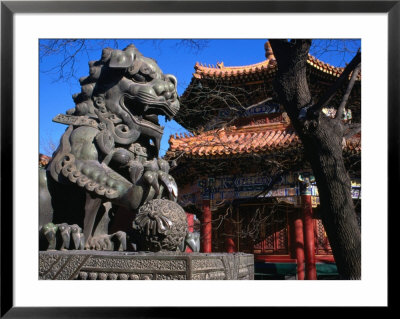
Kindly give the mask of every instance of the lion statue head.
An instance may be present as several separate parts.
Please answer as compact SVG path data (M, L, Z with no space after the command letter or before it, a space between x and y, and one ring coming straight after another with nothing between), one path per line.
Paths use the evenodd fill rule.
M89 62L89 76L80 78L81 92L73 95L75 107L67 111L67 115L84 116L95 119L110 133L110 138L115 144L126 145L131 144L137 141L148 149L155 158L158 154L163 130L158 121L158 115L163 115L169 120L175 116L179 109L179 103L177 91L177 79L172 75L163 73L154 59L144 57L133 44L122 50L107 48L103 49L101 59Z

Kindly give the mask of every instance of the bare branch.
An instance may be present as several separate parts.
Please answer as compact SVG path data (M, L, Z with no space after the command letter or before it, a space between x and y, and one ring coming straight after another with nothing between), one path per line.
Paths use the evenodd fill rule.
M41 72L48 73L53 73L57 74L56 81L63 80L67 80L70 78L75 78L75 63L78 56L79 55L88 50L87 45L87 39L57 39L55 40L44 40L40 42L40 60L42 61L46 58L53 56L59 56L61 59L61 61L52 67L48 69L42 69Z
M41 62L50 57L55 57L57 62L52 62L53 64L45 69L41 69L41 72L46 73L51 73L55 75L55 81L67 81L72 78L76 78L76 69L77 63L85 53L89 59L89 52L94 50L97 51L105 47L112 47L117 48L124 43L128 44L132 41L128 39L121 40L113 39L97 39L93 40L85 39L42 39L39 44L39 57ZM181 39L175 44L176 48L183 48L195 53L197 53L208 46L208 40L196 39ZM161 51L160 43L164 40L160 39L155 39L151 41L155 50ZM142 41L138 40L136 41L140 43Z
M344 83L348 78L351 72L360 64L361 60L361 52L359 51L354 57L344 70L338 79L326 92L319 101L310 108L309 108L307 113L310 114L315 113L319 111L328 104L337 91Z
M313 41L310 49L310 53L314 56L323 61L326 61L334 57L336 66L343 66L347 65L348 61L357 53L360 48L360 41L357 39L345 39L347 40L339 39L325 39L322 41Z
M354 85L358 75L361 69L361 63L359 63L356 67L353 72L350 80L347 87L346 91L338 108L337 111L335 119L339 121L341 120L342 114L349 97Z
M183 39L179 41L176 46L179 48L184 48L189 50L193 52L194 53L198 53L209 45L209 40L191 39Z
M361 123L353 123L351 124L345 125L344 129L344 133L343 137L347 139L353 136L361 131Z

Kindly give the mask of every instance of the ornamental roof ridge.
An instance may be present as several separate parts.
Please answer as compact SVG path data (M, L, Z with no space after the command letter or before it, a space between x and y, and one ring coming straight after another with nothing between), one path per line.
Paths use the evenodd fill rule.
M270 60L266 60L252 64L240 66L227 66L222 62L217 62L216 66L208 64L209 65L205 64L196 62L194 68L197 74L207 74L211 73L212 74L218 71L220 71L227 72L231 70L234 71L245 71L253 69L256 71L258 67L259 70L263 69L266 69L270 63Z
M308 54L307 64L325 73L326 73L339 77L345 68L343 67L337 67L330 64L321 60L310 54ZM360 79L359 76L358 79Z
M299 148L302 144L297 134L292 126L281 122L282 123L273 123L249 126L247 127L227 127L210 131L205 131L197 135L189 137L180 137L174 138L172 135L169 141L170 146L167 152L169 157L173 157L178 154L193 158L205 158L226 155L240 155L256 153L271 153L281 150ZM343 147L346 152L357 154L361 153L361 134L360 134L344 140Z
M275 69L276 65L276 61L273 53L268 55L266 60L252 64L239 66L227 66L222 62L217 62L216 66L208 64L196 62L194 68L195 70L194 77L200 79L204 75L210 77L220 77L227 73L230 76L235 76L249 73L257 73L267 69L270 70ZM339 77L345 68L343 67L337 67L330 64L321 60L310 54L308 54L307 63L309 65L315 69L327 74L337 77ZM361 72L357 78L359 81L361 78Z
M234 125L215 129L201 132L201 133L197 135L193 134L189 134L188 136L183 136L177 133L174 135L170 135L169 143L173 141L179 141L187 140L195 138L203 138L211 136L229 135L236 134L247 134L263 132L270 130L288 130L292 129L291 123L279 122L274 122L272 123L268 123L248 125L238 127Z
M257 63L247 65L239 66L225 66L223 62L222 62L218 64L217 65L219 69L225 69L223 70L234 69L248 69L256 67L259 67L270 64L268 59Z

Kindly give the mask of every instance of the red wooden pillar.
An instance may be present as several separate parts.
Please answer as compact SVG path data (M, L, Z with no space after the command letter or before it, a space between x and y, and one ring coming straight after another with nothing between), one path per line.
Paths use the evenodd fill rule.
M316 269L315 250L314 231L312 213L312 209L311 194L301 194L303 215L304 241L305 263L305 280L316 280L317 278Z
M232 224L229 220L225 220L224 229L225 227L225 232L227 237L225 239L225 248L226 252L231 253L237 252L236 247L233 237L233 229Z
M236 246L234 241L232 237L227 237L225 242L226 248L226 252L228 253L232 253L236 252Z
M200 244L201 248L200 251L205 253L209 253L212 252L212 230L211 215L210 200L203 200L203 211L201 225L201 232L200 236L201 240Z
M193 232L194 228L194 215L189 213L186 213L188 224L188 232ZM185 253L186 252L193 252L191 248L190 247L186 247Z
M304 253L304 244L303 225L303 221L299 212L295 212L296 216L295 216L293 221L294 233L294 241L293 239L295 253L295 257L297 261L297 279L300 280L304 280L305 278L305 273L304 264L305 260Z

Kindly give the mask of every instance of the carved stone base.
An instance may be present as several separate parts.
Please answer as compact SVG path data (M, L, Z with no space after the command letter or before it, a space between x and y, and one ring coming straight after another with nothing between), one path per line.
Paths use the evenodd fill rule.
M254 280L254 258L253 254L235 253L193 253L171 252L113 252L91 251L40 251L39 256L39 279L46 280Z

